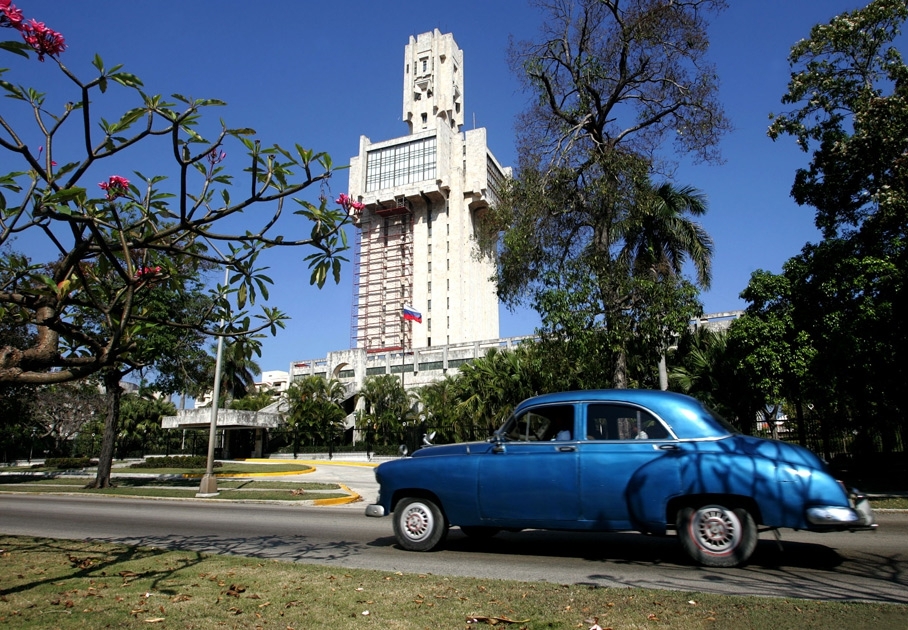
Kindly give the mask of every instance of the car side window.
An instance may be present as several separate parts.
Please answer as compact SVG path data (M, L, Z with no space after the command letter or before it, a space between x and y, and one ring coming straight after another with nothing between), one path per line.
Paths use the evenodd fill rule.
M664 439L669 437L669 432L661 422L651 414L645 410L624 405L612 404L590 404L587 409L587 439L592 440Z
M529 410L517 417L507 434L507 438L514 441L536 441L569 440L573 439L574 419L574 405L550 405Z

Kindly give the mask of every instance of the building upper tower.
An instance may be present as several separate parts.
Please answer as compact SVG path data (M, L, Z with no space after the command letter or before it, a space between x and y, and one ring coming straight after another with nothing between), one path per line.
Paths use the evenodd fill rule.
M409 135L376 143L361 135L359 154L351 159L349 189L351 197L365 204L354 216L356 231L354 262L354 296L351 337L352 346L371 352L400 350L495 339L499 336L498 301L494 286L495 260L477 255L477 234L481 213L497 201L498 190L511 169L501 167L487 147L485 128L461 132L464 115L463 96L464 56L451 35L436 30L409 39L404 58L403 116L409 127ZM421 324L403 317L405 305L422 314Z
M459 130L463 124L463 52L457 47L452 34L443 34L436 28L435 31L410 38L405 50L404 86L403 91L403 120L408 123L410 134L443 126Z

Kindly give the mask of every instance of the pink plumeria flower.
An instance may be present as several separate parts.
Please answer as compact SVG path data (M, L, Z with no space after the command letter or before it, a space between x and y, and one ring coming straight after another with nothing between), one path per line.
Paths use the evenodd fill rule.
M13 28L17 30L21 30L23 16L22 11L13 5L12 5L10 0L0 0L0 27Z
M107 182L102 182L97 185L107 192L106 199L112 200L122 196L126 196L128 192L129 182L127 179L117 175L112 175Z
M38 54L38 60L44 62L44 55L56 55L63 51L66 47L63 36L59 33L45 26L44 24L33 19L26 23L22 23L19 29L25 42Z

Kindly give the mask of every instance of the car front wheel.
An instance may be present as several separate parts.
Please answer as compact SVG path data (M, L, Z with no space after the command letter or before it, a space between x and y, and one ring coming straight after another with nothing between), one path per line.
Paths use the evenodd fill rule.
M687 507L679 511L677 518L677 531L683 548L688 555L702 565L713 567L735 567L747 561L755 549L758 537L756 526L752 516L747 510L740 508L733 509L720 505L712 504L696 508Z
M401 500L396 507L393 520L394 532L398 543L405 549L412 551L430 551L437 546L446 538L448 527L445 517L440 508L431 500L411 497Z

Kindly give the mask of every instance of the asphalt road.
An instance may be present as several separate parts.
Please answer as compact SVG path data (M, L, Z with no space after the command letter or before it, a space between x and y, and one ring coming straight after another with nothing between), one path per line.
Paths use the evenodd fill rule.
M505 533L486 541L469 540L453 528L443 549L430 553L409 553L395 546L390 519L367 519L363 514L365 502L344 506L321 507L203 501L135 500L103 497L26 495L0 494L0 533L72 539L94 539L123 543L379 570L620 587L637 587L734 594L908 603L908 513L878 513L880 528L877 532L816 534L784 530L781 550L772 535L765 532L749 565L736 569L707 569L691 564L673 537L657 538L634 534L578 534L538 531ZM371 470L320 465L320 473L305 476L308 481L342 480L369 501L375 496Z

